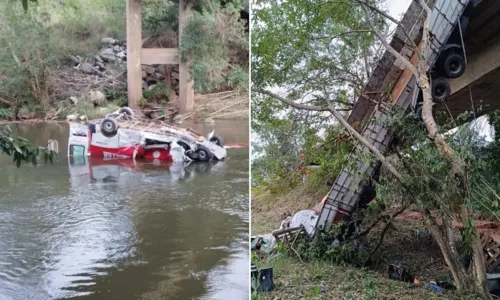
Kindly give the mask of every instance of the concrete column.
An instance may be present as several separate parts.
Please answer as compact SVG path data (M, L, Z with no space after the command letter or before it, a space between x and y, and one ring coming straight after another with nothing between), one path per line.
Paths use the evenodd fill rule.
M131 107L137 107L139 102L142 98L142 75L141 60L142 38L141 4L141 0L127 0L126 9L126 20L127 42L127 71L128 93L128 105Z
M183 63L181 59L179 66L179 97L180 113L182 114L194 111L194 92L193 81L190 74L189 67L191 62L184 62ZM192 5L190 4L185 5L184 0L179 0L179 49L182 42L183 30L186 25L188 20L193 14L192 9Z

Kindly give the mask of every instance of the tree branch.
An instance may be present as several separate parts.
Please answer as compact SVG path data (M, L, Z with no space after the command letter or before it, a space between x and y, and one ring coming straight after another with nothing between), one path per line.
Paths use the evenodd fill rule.
M428 17L430 17L431 13L431 9L430 8L425 1L426 0L419 0L419 2L422 7L426 12Z
M414 74L416 78L420 78L419 73L417 69L411 62L392 47L375 27L370 20L369 12L365 6L366 5L361 5L363 10L364 10L367 18L367 21L372 29L372 30L382 43L386 49L398 59L400 59L407 68ZM414 50L418 52L418 49ZM353 0L356 1L358 0ZM364 2L359 2L362 3Z
M286 104L295 108L303 110L316 111L322 112L325 111L331 111L330 107L322 106L306 105L294 102L286 99L276 94L266 90L262 89L257 89L255 91L272 97ZM352 109L350 108L348 109L334 109L337 111L349 111ZM347 103L341 102L338 103L346 104Z
M329 39L330 41L330 42L334 39L347 35L356 33L371 32L371 30L367 29L365 30L354 30L343 32L342 33L329 37L331 36L324 36L310 38L313 40L324 39Z
M352 135L372 152L375 157L381 162L383 166L387 168L389 172L395 176L399 182L404 184L404 180L403 177L396 169L386 158L380 151L371 144L363 137L343 118L341 114L332 107L331 107L330 111L343 127L347 129L348 132Z
M364 1L358 0L353 0L353 2L359 3L363 7L365 6L381 15L397 25L401 29L403 33L410 42L412 48L413 46L414 50L414 51L418 51L418 48L414 41L404 27L403 24L396 19L391 16L378 8ZM424 0L419 0L422 1Z

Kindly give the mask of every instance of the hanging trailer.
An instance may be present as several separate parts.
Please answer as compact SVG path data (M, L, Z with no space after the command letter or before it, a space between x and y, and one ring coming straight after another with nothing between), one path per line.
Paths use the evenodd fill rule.
M371 180L379 171L381 163L377 161L368 163L363 159L363 155L370 152L367 146L358 145L356 151L351 154L349 161L353 162L352 166L343 169L336 179L327 196L318 219L315 232L330 230L332 224L348 219L356 208L361 205L366 204L376 196ZM449 43L451 36L458 31L461 41L464 26L467 22L464 13L468 5L476 6L480 1L460 0L430 0L434 3L430 20L430 47L423 50L431 71L431 77L439 78L442 66L438 65L448 51L452 50L461 49L463 54L462 44ZM376 107L365 106L360 109L373 110L368 117L368 122L361 131L363 137L382 153L387 152L394 138L389 134L388 128L384 126L384 120L389 117L390 103L380 101ZM403 89L394 100L394 104L406 110L412 109L419 110L419 91L414 75L407 75L408 81L402 84ZM374 71L374 78L383 73L387 74L388 70L401 63L386 53L377 66L380 72ZM422 25L423 9L418 2L414 0L409 8L417 12L420 7L420 13L415 13L419 17L407 16L406 24L413 28ZM388 86L397 82L401 85L401 77L405 76L402 67L397 76L387 76L383 79L377 78L369 79L380 85ZM402 53L407 48L407 41L399 39L390 43ZM349 119L357 121L362 119L350 116ZM466 70L460 70L461 75ZM409 24L408 20L413 20Z

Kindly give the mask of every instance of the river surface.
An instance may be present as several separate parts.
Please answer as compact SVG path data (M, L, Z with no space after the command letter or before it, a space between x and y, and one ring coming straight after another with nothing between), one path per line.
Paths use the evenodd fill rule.
M66 156L68 132L67 123L45 124L10 124L15 132L38 145L46 145L49 138L59 140L59 158L54 164L26 165L16 168L10 157L0 156L0 300L81 299L248 299L249 265L248 238L249 214L249 149L228 149L228 158L223 162L161 165L133 160L70 159ZM194 128L206 134L213 129L229 143L248 143L248 122L220 122L213 125L200 125Z

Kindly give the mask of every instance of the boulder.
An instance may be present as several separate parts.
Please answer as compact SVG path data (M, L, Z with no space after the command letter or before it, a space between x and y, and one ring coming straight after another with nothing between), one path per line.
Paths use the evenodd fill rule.
M78 63L79 65L81 61L77 56L71 55L69 57L74 63L78 65Z
M107 102L105 95L100 91L90 91L88 97L89 101L92 103L93 103L98 106L102 106L108 103Z
M116 54L116 58L117 57L122 60L124 60L126 58L126 54L123 52L119 52Z
M101 39L101 43L105 44L114 45L117 41L115 39L108 37L103 38Z
M156 73L160 73L164 76L166 76L165 70L165 66L163 65L157 65L155 69L156 69Z
M146 81L148 85L156 84L157 83L157 79L153 76L152 75L148 75L145 80Z
M171 74L172 77L178 80L179 79L179 75L178 71L172 71Z
M100 69L101 71L105 70L105 65L101 62L96 62L96 64Z
M102 58L98 55L97 55L94 57L97 62L103 63L104 62Z
M83 72L87 74L94 74L95 72L95 70L91 64L85 62L80 64L79 69Z
M165 80L165 76L161 73L157 73L155 74L157 79L160 81Z
M69 115L65 118L69 121L76 121L78 118L79 117L75 114L71 114Z
M116 53L121 51L121 47L119 45L115 45L113 48L113 51L116 52Z
M147 89L149 90L153 90L156 86L156 84L154 84L150 85Z
M79 98L75 96L72 96L71 95L70 100L73 104L77 104L80 100Z
M148 87L147 81L146 83L143 79L142 83L142 87L143 89L147 89Z
M99 56L105 61L111 62L116 60L116 57L112 48L104 48L99 52Z
M28 108L24 107L22 107L18 112L18 117L21 119L30 119L34 118L36 114L35 113L30 111Z
M147 75L146 71L142 70L142 79L144 79L148 76Z
M155 74L155 70L156 71L154 67L148 65L144 65L142 68L148 75L152 75Z

